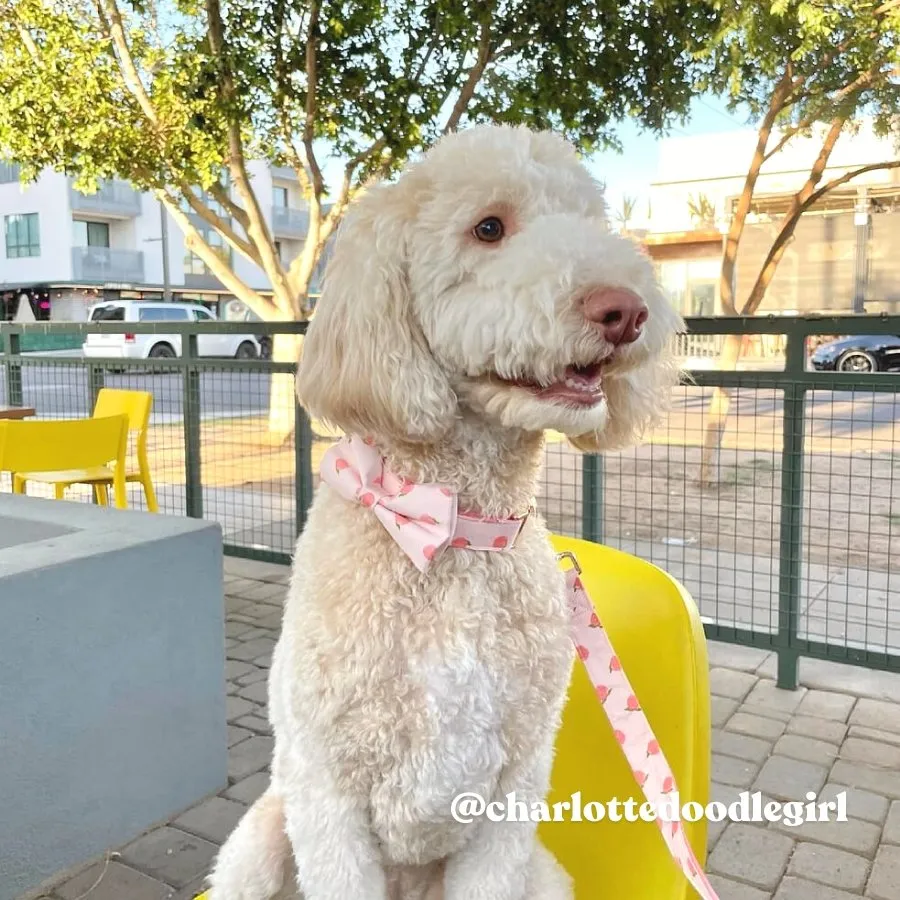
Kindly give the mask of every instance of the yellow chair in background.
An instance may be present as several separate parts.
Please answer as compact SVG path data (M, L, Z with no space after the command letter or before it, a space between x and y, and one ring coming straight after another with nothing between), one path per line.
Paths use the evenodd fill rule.
M104 388L99 391L92 418L103 418L125 414L128 420L128 431L136 436L135 444L136 468L129 468L126 461L122 463L126 483L141 483L146 498L147 508L150 512L158 512L158 505L151 477L147 449L147 439L153 396L150 392L123 390ZM106 496L107 488L114 485L116 471L107 464L112 460L108 460L104 463L88 467L72 466L66 470L35 476L33 480L53 484L64 489L76 484L84 484L93 486L99 502L106 503L99 498Z
M694 601L677 581L654 565L620 551L582 540L553 536L555 551L574 553L582 569L581 579L593 602L672 769L680 792L679 804L695 801L705 808L709 801L711 739L708 663L704 631ZM552 822L539 824L540 838L574 879L576 900L687 900L697 895L672 859L655 822L613 822L605 818L599 822ZM644 800L581 663L576 661L557 742L548 804L569 800L579 791L583 802L633 799L638 809ZM700 865L705 865L707 827L704 819L683 825Z
M693 599L677 581L657 567L631 555L590 542L554 535L552 539L555 551L574 553L582 569L581 579L598 612L677 780L680 806L693 801L705 808L709 802L711 738L708 663L704 631ZM541 823L537 830L542 841L574 879L575 900L689 900L697 895L672 859L655 822L614 822L604 818L601 822L573 821ZM633 800L637 809L645 800L617 743L583 666L576 660L557 743L547 803L570 802L573 794L580 791L583 803ZM707 823L703 820L683 824L700 866L706 862Z
M128 434L128 417L124 414L99 418L64 420L0 421L0 471L9 471L12 475L14 493L24 494L29 481L54 484L56 499L63 499L66 486L79 480L70 478L74 471L90 471L114 463L112 482L116 508L126 508L125 465ZM106 483L95 485L95 494L100 505L109 505Z

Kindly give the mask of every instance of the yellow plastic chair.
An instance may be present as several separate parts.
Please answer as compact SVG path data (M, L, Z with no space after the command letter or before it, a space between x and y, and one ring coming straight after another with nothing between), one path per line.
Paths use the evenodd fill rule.
M54 484L56 499L63 499L66 485L77 481L69 477L74 470L90 470L114 463L113 482L115 505L122 510L126 507L125 466L128 432L128 418L125 414L98 418L62 420L0 421L0 471L12 472L14 493L24 494L28 482L33 481ZM97 484L95 494L100 505L109 505L106 484Z
M153 395L149 392L103 388L99 392L93 413L94 418L124 415L128 418L128 431L136 436L135 446L136 468L131 468L124 462L125 483L141 483L146 499L147 509L151 512L158 512L158 505L151 477L147 449L147 439ZM71 471L62 471L35 475L31 480L54 484L58 491L77 484L85 484L93 486L99 502L106 504L107 488L114 485L116 471L108 465L109 459L107 463L86 467L71 467Z
M573 552L583 570L581 577L674 773L680 792L679 805L692 801L707 807L710 781L710 711L708 665L703 628L694 601L677 581L654 565L622 552L582 540L553 536L556 552ZM606 818L599 822L552 822L539 824L539 837L574 879L576 900L689 900L697 895L671 858L655 822L613 822ZM576 661L557 742L548 804L567 801L579 791L583 802L633 799L638 810L644 800L581 663ZM705 819L685 824L686 832L701 866L705 863L707 832Z
M708 667L705 638L699 614L691 597L677 581L656 566L621 551L577 539L553 535L554 550L574 552L583 571L581 577L675 775L680 792L679 805L694 801L705 808L709 801L711 736ZM601 822L571 821L541 823L537 830L542 841L573 878L576 900L691 900L697 895L671 858L655 822L614 822L604 818ZM644 800L581 663L576 661L557 743L547 805L569 801L579 791L583 802L633 799L638 810ZM706 864L707 823L703 820L683 824L700 865Z

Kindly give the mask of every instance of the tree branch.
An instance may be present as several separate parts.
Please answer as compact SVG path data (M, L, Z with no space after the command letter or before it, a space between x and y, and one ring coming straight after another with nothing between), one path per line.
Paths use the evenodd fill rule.
M863 174L873 171L900 168L900 160L895 160L861 166L849 172L828 182L809 196L803 205L803 212L828 193Z
M839 89L829 101L832 105L838 104L851 95L868 87L875 81L879 74L890 77L892 72L882 72L881 68L886 60L881 60L848 84ZM766 153L764 161L767 161L778 153L796 134L811 127L820 117L814 114L807 116L796 125L782 132L782 137L774 147ZM818 69L823 70L829 66L837 54L849 44L849 39L836 48L827 52L820 64ZM804 76L796 82L792 88L792 95L791 104L797 101L796 88L803 85L808 79Z
M123 21L116 0L97 0L96 8L115 50L120 71L127 88L135 99L144 115L155 128L159 128L159 118L148 94L143 85L126 38Z
M517 40L511 40L508 45L498 48L496 52L492 55L491 61L495 62L507 57L522 49L531 42L532 36L527 32Z
M809 194L806 199L788 214L783 221L782 226L763 263L743 314L752 316L761 304L765 289L770 284L779 263L793 236L797 223L802 215L824 196L838 187L865 173L876 170L900 168L900 160L871 164L858 168L830 181L817 190Z
M387 142L386 136L382 136L375 141L367 148L351 158L345 166L344 173L341 186L331 208L322 223L320 231L318 244L320 250L334 231L341 219L351 198L353 178L357 169L361 164L384 148Z
M286 153L306 199L310 199L313 189L311 180L301 153L294 144L289 129L289 120L284 118L284 113L282 113L282 130L286 147Z
M837 91L828 101L831 106L839 104L853 94L857 93L872 85L879 75L890 77L891 72L881 72L881 67L884 61L879 62ZM767 159L779 152L791 138L799 132L807 129L820 120L821 116L813 114L808 116L790 129L778 144L766 155Z
M417 85L421 79L425 71L426 67L438 45L437 35L437 29L435 28L428 43L426 51L420 62L420 64L417 70L410 80L410 84ZM406 74L408 78L410 66L407 66Z
M275 31L274 64L276 87L274 94L274 101L278 116L278 122L284 144L284 151L301 187L304 198L308 200L312 189L311 181L301 154L294 142L293 125L290 114L290 104L289 99L293 93L290 81L290 70L285 61L282 46L282 41L285 35L285 3L281 0L275 6L274 17L276 26ZM294 40L288 31L287 36L290 41Z
M42 61L39 50L32 36L25 26L20 22L16 22L16 28L19 34L21 40L26 50L36 64L40 65Z
M805 210L814 202L813 198L823 195L815 190L823 175L832 152L846 122L846 118L836 118L831 125L818 155L803 186L794 196L780 228L779 233L769 250L742 311L741 315L753 315L760 305L790 238L793 234L797 222Z
M228 223L202 203L187 183L183 181L178 185L181 192L187 201L193 212L219 232L230 245L255 265L261 265L259 254L254 245L244 240L232 229Z
M306 106L302 141L305 149L306 159L312 175L312 185L316 198L320 198L324 189L322 173L315 155L313 145L317 107L317 55L319 38L318 33L320 6L318 0L311 0L309 10L309 19L306 44L306 73L307 83Z
M298 152L294 151L296 160L294 168L304 186L307 197L308 227L303 250L289 267L288 282L295 297L305 294L313 271L320 240L321 220L321 204L324 191L324 181L322 172L315 154L314 141L317 110L317 76L320 4L318 0L310 0L305 50L306 84L306 98L302 137L305 158L301 163ZM293 143L288 133L289 146L293 149ZM309 178L305 177L307 166L309 170Z
M451 113L443 129L443 133L446 134L456 129L464 113L474 94L478 84L487 66L491 60L491 31L489 23L484 23L481 28L476 59L469 72Z
M208 193L225 209L231 214L232 218L236 219L242 227L246 230L249 223L249 218L245 210L232 199L223 185L218 180L209 187Z
M733 282L738 249L761 168L765 160L766 149L775 121L786 105L793 86L793 71L790 62L772 93L767 111L758 130L756 146L730 226L725 245L720 276L720 299L725 315L737 315L734 297Z
M271 320L273 311L269 302L237 276L234 272L208 244L202 237L188 216L181 208L176 198L164 190L158 190L156 194L185 235L185 247L199 257L227 289L253 309L264 320Z
M276 253L273 240L258 200L249 179L243 145L240 123L233 113L228 118L228 152L227 161L232 180L242 200L246 221L241 223L258 251L260 265L272 284L277 306L286 314L290 311L297 315L298 309L281 262ZM227 108L234 109L238 100L225 45L224 28L219 0L206 0L209 44L212 54L218 58L220 66L219 92Z

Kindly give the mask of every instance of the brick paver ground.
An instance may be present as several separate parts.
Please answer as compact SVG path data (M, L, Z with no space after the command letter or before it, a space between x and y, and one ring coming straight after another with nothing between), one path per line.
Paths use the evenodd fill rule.
M710 825L708 869L721 900L896 900L900 895L900 701L900 676L805 660L801 669L802 688L795 692L780 691L774 685L775 661L771 653L711 642L710 653L713 724L713 799L730 804L742 790L760 791L766 799L803 800L807 790L826 801L847 790L848 823L806 823L800 826L723 823ZM212 857L248 805L265 790L272 743L265 703L265 681L279 624L289 571L283 567L230 559L225 563L229 740L229 784L219 793L77 873L70 873L36 896L46 900L187 900L199 893Z

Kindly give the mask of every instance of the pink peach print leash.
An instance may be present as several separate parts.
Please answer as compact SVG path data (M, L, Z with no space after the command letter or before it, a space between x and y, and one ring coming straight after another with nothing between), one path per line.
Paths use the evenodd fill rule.
M335 444L322 456L321 479L347 499L368 507L420 571L425 572L438 553L446 548L497 551L510 550L527 517L494 520L458 511L456 495L444 485L416 484L392 474L370 440L348 436ZM565 573L573 642L620 747L646 800L659 812L669 795L678 795L676 780L579 576L581 570L573 553L562 553L557 558L568 557L573 564ZM702 900L719 900L698 862L680 820L666 821L656 818L668 851Z
M569 557L575 566L566 570L567 597L572 618L572 633L577 653L594 687L598 699L613 729L614 736L631 768L633 775L645 798L658 813L667 797L678 794L678 788L672 771L632 688L612 644L580 579L580 568L573 554L565 553L559 557ZM700 897L706 900L718 900L717 895L699 863L679 819L667 822L657 817L656 822L671 855Z

